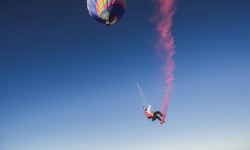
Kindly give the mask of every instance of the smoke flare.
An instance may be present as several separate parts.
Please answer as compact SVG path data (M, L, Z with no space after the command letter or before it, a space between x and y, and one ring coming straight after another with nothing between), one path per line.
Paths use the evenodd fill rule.
M158 52L159 51L160 52L164 55L165 63L163 70L165 72L166 78L166 85L167 85L165 93L163 108L162 112L166 115L168 107L169 100L171 95L171 91L173 87L173 84L174 76L173 72L175 68L175 63L173 57L175 53L174 38L172 35L172 30L171 32L173 21L173 17L176 11L175 6L175 4L176 0L158 0L156 1L159 6L159 11L157 17L153 19L155 19L157 30L159 34Z

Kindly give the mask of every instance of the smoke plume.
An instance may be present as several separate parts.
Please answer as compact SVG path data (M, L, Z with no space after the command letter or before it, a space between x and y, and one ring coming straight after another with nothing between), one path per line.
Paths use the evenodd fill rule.
M176 11L175 6L175 4L176 0L156 0L157 5L159 6L159 10L157 15L154 19L156 23L157 30L159 34L159 39L157 49L163 56L165 63L163 70L166 76L166 87L164 101L162 113L166 115L168 107L169 100L171 95L171 93L173 86L174 75L173 72L175 68L175 63L173 57L175 55L175 51L174 38L172 34L173 17Z

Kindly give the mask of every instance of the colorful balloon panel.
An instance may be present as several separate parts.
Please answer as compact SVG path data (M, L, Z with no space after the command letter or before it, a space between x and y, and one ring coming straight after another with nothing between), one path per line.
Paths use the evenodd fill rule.
M87 6L90 16L91 16L96 20L101 23L103 23L107 25L116 23L121 19L125 12L126 4L126 0L87 0Z

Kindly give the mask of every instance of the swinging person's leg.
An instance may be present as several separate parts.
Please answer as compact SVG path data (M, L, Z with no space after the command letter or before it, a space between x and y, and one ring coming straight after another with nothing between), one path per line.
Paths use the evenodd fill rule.
M157 112L154 112L152 117L152 121L155 121L157 119L161 121L161 119L158 115L157 117L158 114L162 116L162 113L159 111L155 111Z

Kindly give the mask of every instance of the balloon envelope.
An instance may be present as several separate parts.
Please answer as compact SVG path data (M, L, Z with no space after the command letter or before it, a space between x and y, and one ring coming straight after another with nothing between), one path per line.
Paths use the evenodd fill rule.
M87 6L90 16L91 16L96 20L101 23L108 25L117 23L122 17L124 15L126 6L126 0L87 0Z

